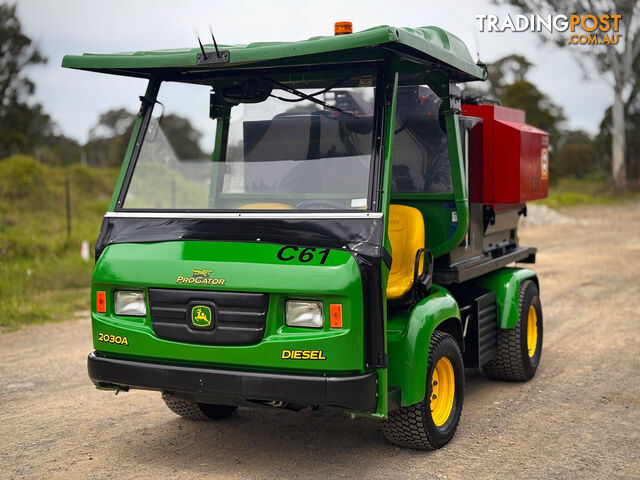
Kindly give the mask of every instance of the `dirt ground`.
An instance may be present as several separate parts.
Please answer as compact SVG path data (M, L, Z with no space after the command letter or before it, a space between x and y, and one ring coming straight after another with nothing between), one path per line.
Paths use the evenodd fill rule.
M298 412L242 409L231 418L216 424L185 421L168 411L157 392L135 392L115 394L94 390L86 374L86 356L91 349L89 321L81 320L28 328L0 335L0 478L151 478L155 480L181 478L422 478L533 479L640 478L640 203L611 207L584 207L562 210L576 221L526 227L521 232L521 243L539 246L538 264L545 323L543 356L536 378L525 384L491 382L476 371L468 371L465 404L458 432L451 443L441 450L430 452L403 450L385 442L375 420L352 419L333 410Z

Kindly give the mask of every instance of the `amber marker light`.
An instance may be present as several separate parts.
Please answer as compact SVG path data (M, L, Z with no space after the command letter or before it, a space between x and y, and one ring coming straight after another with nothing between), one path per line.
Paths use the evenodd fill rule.
M96 312L101 313L106 313L106 292L104 291L97 291L96 294Z
M334 34L337 35L351 34L353 31L352 22L348 21L338 21L340 22L335 22L334 30Z
M342 328L342 304L330 304L330 328Z

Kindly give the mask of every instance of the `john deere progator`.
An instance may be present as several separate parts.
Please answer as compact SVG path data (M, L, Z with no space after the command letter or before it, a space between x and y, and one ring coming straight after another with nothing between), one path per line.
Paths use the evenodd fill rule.
M213 44L190 49L64 57L66 67L148 80L118 181L96 243L91 308L94 348L88 359L89 377L98 388L125 391L133 388L159 391L168 407L183 418L221 420L241 407L302 408L337 407L349 413L378 418L386 439L398 445L423 449L443 447L454 435L462 411L465 368L479 368L496 380L525 381L533 377L541 357L543 322L537 274L515 263L534 263L536 249L518 245L518 218L526 213L526 201L546 196L548 177L548 136L525 123L525 113L461 96L460 83L486 79L486 68L474 63L462 40L438 27L400 28L381 26L351 34L348 24L338 24L338 35L300 41L229 46ZM203 135L194 149L174 140L164 126L170 114L190 116Z

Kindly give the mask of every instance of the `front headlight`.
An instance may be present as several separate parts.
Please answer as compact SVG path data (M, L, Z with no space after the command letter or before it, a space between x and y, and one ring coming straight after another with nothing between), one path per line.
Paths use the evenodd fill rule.
M116 291L115 294L114 311L116 315L131 316L146 316L146 307L144 295L143 291Z
M323 309L322 302L316 301L310 301L290 300L286 302L286 323L288 326L299 327L322 328L324 324Z

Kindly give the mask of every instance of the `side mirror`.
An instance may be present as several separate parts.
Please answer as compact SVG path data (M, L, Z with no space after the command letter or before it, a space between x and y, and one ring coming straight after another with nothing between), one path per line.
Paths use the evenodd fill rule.
M225 101L218 95L212 91L210 95L210 111L209 115L211 119L215 120L220 119L227 119L230 117L230 113L232 105Z

